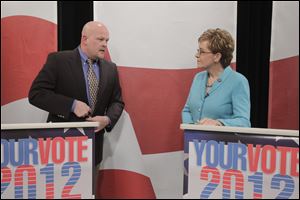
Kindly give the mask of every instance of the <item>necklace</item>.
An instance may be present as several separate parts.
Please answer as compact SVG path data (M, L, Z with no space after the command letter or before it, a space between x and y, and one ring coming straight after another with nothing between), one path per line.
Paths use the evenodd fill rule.
M209 77L207 81L206 87L209 88L210 88L214 85L213 84L215 81L213 78ZM209 85L209 83L210 83L210 84Z

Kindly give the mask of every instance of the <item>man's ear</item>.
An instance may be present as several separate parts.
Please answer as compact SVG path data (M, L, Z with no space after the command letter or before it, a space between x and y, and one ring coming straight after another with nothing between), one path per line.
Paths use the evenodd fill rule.
M81 40L83 40L81 41L85 43L87 41L88 37L86 35L82 35Z

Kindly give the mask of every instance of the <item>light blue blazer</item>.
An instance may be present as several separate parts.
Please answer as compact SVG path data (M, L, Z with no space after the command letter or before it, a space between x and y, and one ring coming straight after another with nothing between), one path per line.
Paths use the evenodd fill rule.
M183 109L182 114L182 119L183 123L195 123L199 120L205 118L209 118L213 119L218 120L226 126L247 127L251 127L250 120L250 99L249 84L247 79L241 74L237 72L232 70L230 66L226 67L221 75L217 81L215 81L207 96L205 95L208 72L204 71L196 74L193 81L187 101Z

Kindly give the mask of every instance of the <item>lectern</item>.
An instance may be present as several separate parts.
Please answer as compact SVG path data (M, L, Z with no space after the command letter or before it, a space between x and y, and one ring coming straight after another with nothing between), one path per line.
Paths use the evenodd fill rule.
M182 124L181 127L184 131L184 165L185 169L184 184L184 198L215 198L219 199L223 198L250 199L258 198L269 199L281 198L288 199L288 198L299 199L299 130L262 129L218 126L204 126L198 125Z
M44 123L22 124L1 124L1 199L18 199L22 198L31 199L38 199L53 198L57 199L70 198L93 198L94 178L94 129L99 124L95 122L84 122L82 123Z

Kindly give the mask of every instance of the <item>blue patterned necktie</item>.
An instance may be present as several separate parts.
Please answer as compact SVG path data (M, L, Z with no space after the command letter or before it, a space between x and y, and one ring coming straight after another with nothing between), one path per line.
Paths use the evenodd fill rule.
M96 75L93 69L93 61L91 59L87 59L88 68L87 77L89 86L89 90L91 101L91 109L93 113L95 108L95 107L97 100L98 85L99 83L97 79Z

